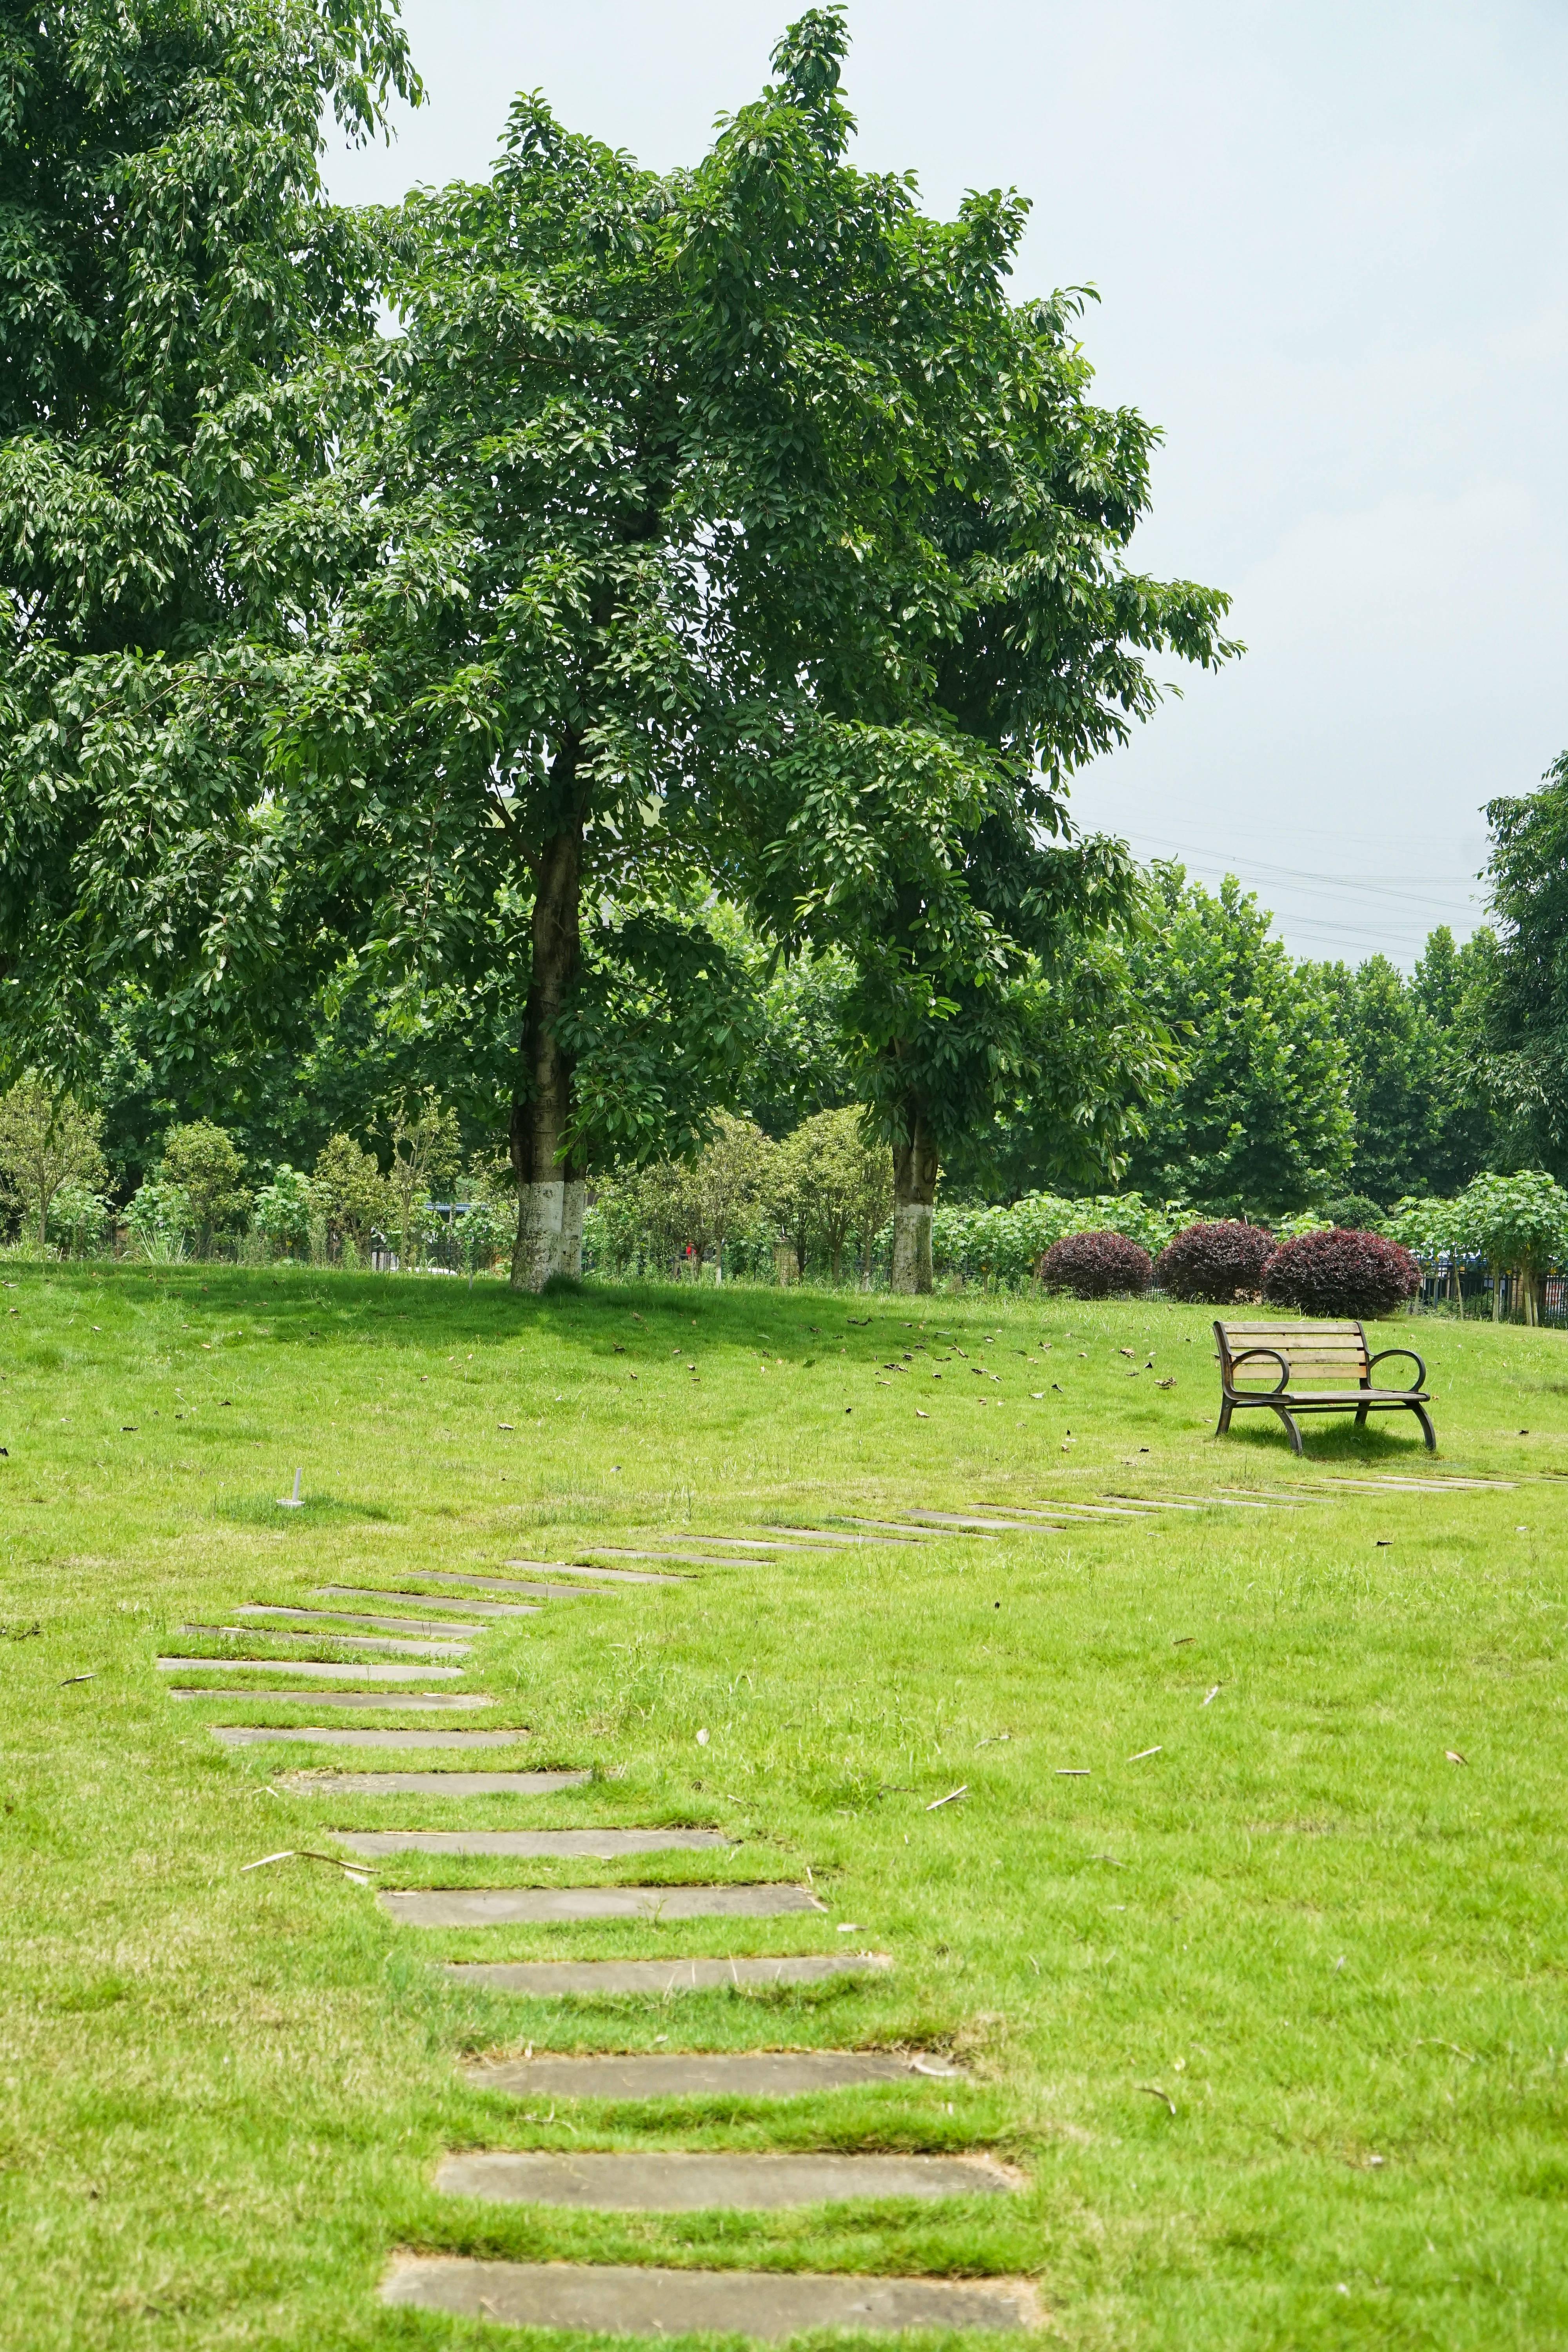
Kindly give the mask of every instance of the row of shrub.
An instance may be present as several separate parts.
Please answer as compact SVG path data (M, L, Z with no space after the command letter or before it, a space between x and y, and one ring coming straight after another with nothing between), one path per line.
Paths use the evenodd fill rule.
M1414 1296L1421 1283L1421 1268L1408 1249L1384 1235L1352 1228L1326 1227L1279 1240L1269 1229L1239 1221L1192 1223L1171 1237L1156 1256L1123 1233L1107 1229L1064 1234L1043 1254L1037 1270L1042 1286L1085 1298L1141 1295L1153 1283L1177 1300L1224 1305L1260 1298L1310 1316L1362 1318L1387 1314Z
M123 1251L159 1264L195 1258L260 1263L281 1256L353 1265L389 1252L405 1266L435 1262L476 1272L504 1257L516 1229L516 1195L509 1167L498 1157L463 1159L457 1114L427 1097L401 1101L389 1114L384 1159L346 1133L331 1136L310 1171L283 1162L251 1171L232 1135L205 1119L169 1128L159 1158L126 1202L112 1200L101 1143L102 1116L28 1076L0 1095L0 1211L12 1210L20 1226L16 1248L82 1259Z

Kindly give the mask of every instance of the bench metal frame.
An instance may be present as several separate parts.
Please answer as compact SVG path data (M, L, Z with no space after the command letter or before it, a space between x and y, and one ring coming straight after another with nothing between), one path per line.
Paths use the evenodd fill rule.
M1226 1433L1235 1410L1264 1407L1274 1412L1286 1428L1295 1455L1303 1454L1298 1414L1354 1411L1357 1427L1364 1426L1370 1411L1408 1411L1418 1418L1428 1451L1436 1451L1436 1439L1426 1406L1430 1401L1424 1361L1414 1349L1396 1346L1371 1355L1360 1322L1333 1325L1304 1323L1256 1326L1237 1331L1249 1344L1233 1352L1229 1326L1216 1319L1214 1324L1221 1370L1222 1402L1215 1436ZM1313 1390L1291 1386L1293 1355L1321 1357L1342 1352L1350 1370L1353 1355L1360 1375L1356 1388ZM1272 1390L1237 1389L1234 1376L1239 1366L1254 1358L1270 1358L1279 1368L1279 1381ZM1416 1366L1416 1380L1405 1389L1373 1388L1371 1376L1378 1364L1391 1357L1408 1358ZM1255 1336L1260 1330L1268 1331L1279 1346Z

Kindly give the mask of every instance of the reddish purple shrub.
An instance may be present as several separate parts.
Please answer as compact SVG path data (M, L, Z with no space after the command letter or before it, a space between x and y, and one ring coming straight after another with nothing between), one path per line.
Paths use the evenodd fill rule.
M1068 1290L1079 1298L1094 1298L1122 1294L1140 1294L1148 1288L1151 1274L1150 1254L1121 1234L1108 1230L1075 1233L1062 1237L1047 1251L1038 1264L1037 1277L1047 1288Z
M1257 1294L1261 1287L1264 1268L1275 1249L1274 1236L1267 1229L1237 1221L1195 1223L1173 1236L1154 1263L1154 1279L1176 1300L1226 1304Z
M1335 1228L1301 1234L1282 1244L1268 1262L1263 1281L1266 1297L1310 1316L1362 1319L1387 1314L1418 1289L1421 1276L1416 1260L1406 1248L1381 1235L1355 1229Z

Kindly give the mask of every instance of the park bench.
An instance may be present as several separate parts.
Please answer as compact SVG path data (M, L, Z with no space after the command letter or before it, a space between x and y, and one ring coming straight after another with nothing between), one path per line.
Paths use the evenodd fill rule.
M1226 1433L1236 1409L1264 1407L1275 1412L1287 1428L1295 1454L1303 1453L1297 1414L1354 1410L1358 1426L1364 1426L1368 1412L1403 1410L1416 1414L1429 1450L1436 1450L1435 1432L1426 1409L1426 1365L1415 1350L1395 1347L1370 1355L1363 1328L1356 1321L1216 1322L1213 1325L1218 1344L1223 1401L1215 1435ZM1387 1357L1407 1357L1416 1365L1416 1380L1406 1388L1373 1387L1371 1375ZM1271 1387L1238 1387L1237 1370L1253 1363L1261 1375L1278 1369L1278 1381Z

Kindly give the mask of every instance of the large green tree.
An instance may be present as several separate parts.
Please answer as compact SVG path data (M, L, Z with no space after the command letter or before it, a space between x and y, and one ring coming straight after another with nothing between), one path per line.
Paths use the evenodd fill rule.
M1139 647L1215 654L1219 599L1127 576L1117 554L1142 501L1149 434L1137 419L1089 408L1067 304L1008 305L1003 288L1024 209L1001 194L969 199L952 224L923 217L906 182L856 173L844 159L850 121L838 93L844 21L832 8L802 17L775 53L776 82L730 122L698 169L661 179L560 126L536 99L519 100L492 179L412 201L402 226L418 256L397 287L407 347L300 534L342 566L328 616L276 729L276 802L302 866L350 877L383 969L453 970L479 952L501 958L522 1000L510 1139L521 1201L514 1279L533 1286L574 1262L585 1172L628 1146L605 1115L629 1096L583 1087L582 1045L594 1027L584 908L656 891L673 862L705 860L763 906L767 929L786 948L848 941L861 979L858 1020L912 1204L928 1219L936 1150L972 1118L982 1064L1023 1082L1034 1064L1020 1045L1070 910L1115 887L1114 858L1047 848L1062 820L1053 780L1152 700ZM957 1082L939 1093L966 988L975 1004ZM653 923L641 937L642 970L669 969ZM890 886L900 962L879 954ZM861 870L840 890L836 858L847 839Z
M380 267L371 225L326 203L318 175L324 110L357 137L374 130L390 90L418 95L393 0L58 0L57 5L5 11L0 32L0 961L7 983L0 1005L13 1045L79 1073L100 1049L110 982L143 971L161 998L189 966L189 934L205 929L207 971L223 968L222 908L268 890L263 816L237 866L233 837L183 823L190 789L162 790L167 777L216 769L229 795L259 799L258 669L295 632L300 551L268 529L282 488L321 471L330 457L320 399L302 365L324 342L370 331Z
M1183 1066L1176 1087L1147 1108L1144 1131L1131 1152L1127 1181L1156 1198L1181 1197L1215 1213L1279 1214L1309 1205L1344 1185L1354 1148L1349 1069L1334 998L1319 968L1297 963L1269 933L1271 917L1231 877L1215 895L1188 881L1180 865L1160 863L1152 872L1159 900L1155 924L1131 949L1132 970L1146 1002L1177 1037Z

